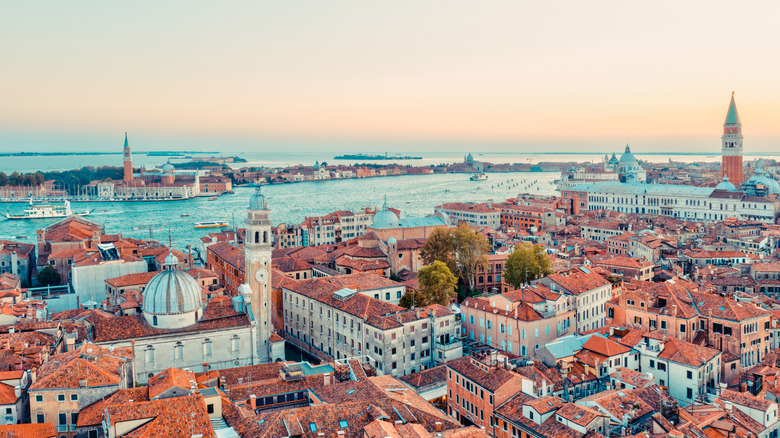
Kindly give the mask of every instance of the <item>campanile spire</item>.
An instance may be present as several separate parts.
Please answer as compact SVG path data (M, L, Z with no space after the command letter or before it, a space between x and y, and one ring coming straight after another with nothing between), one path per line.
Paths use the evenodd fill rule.
M733 91L723 127L722 142L722 160L721 177L729 175L730 180L738 189L743 181L743 145L742 126L737 109L735 101L734 93Z

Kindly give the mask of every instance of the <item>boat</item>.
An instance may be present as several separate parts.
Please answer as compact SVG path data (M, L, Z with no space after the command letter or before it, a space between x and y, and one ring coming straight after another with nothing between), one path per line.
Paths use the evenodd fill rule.
M212 196L214 197L210 197L209 196L208 201L214 201L218 199L218 196Z
M187 214L181 214L180 218L181 217L188 217L191 215Z
M22 215L11 215L9 210L5 215L6 218L11 220L32 219L58 218L72 216L72 215L81 216L86 216L90 214L90 210L86 210L85 212L73 212L70 207L70 202L66 200L63 205L57 205L47 204L35 205L30 199L29 207L24 210Z
M487 176L484 172L480 172L478 173L474 173L470 178L471 181L480 181L487 180Z
M216 228L227 227L228 225L228 221L210 221L206 222L200 222L194 223L194 228Z
M20 235L15 237L17 239L28 239L28 237L26 236Z

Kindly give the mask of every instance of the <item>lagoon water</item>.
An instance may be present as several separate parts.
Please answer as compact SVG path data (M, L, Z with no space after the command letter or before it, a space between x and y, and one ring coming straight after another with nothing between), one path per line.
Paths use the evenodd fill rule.
M371 178L305 182L263 186L262 191L266 197L274 224L285 223L300 223L306 216L321 215L338 210L355 210L367 206L374 207L382 205L385 195L389 206L401 210L403 217L420 217L434 213L432 208L444 202L465 201L481 202L491 200L498 202L525 192L540 195L551 195L557 193L553 181L561 176L558 172L490 173L487 181L469 181L469 174L408 175ZM250 187L236 187L235 194L223 195L213 202L203 197L180 201L152 202L72 202L72 210L79 212L87 209L95 211L87 218L104 224L107 233L120 233L127 237L143 239L151 237L167 243L169 229L174 247L182 249L188 245L197 246L197 239L219 229L194 229L193 223L214 220L226 220L242 228L249 199L254 189ZM0 217L0 238L34 242L37 230L55 221L54 219L23 220L7 220ZM1 212L21 213L26 203L0 203ZM29 239L15 239L26 235Z

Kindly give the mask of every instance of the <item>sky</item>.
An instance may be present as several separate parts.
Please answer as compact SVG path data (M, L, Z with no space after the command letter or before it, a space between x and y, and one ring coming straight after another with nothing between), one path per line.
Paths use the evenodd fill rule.
M719 152L721 129L732 90L735 94L745 137L745 154L780 151L780 33L776 29L780 2L692 1L521 1L399 0L376 2L363 0L206 2L202 1L65 2L0 0L0 152L120 149L127 130L138 150L311 150L452 151L593 152L619 150L628 142L635 152Z

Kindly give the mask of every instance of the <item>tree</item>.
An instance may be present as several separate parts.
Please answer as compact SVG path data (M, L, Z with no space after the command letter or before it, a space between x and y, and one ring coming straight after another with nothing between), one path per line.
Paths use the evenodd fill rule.
M439 304L444 306L448 306L456 295L455 288L457 284L457 279L443 262L437 260L427 267L421 268L418 272L418 277L420 284L421 293L425 298L428 304Z
M428 266L437 260L447 265L453 275L459 278L473 290L475 286L476 273L479 266L487 266L486 254L492 249L485 237L474 231L464 224L455 229L436 229L428 238L420 253L423 262Z
M455 261L454 241L450 230L446 228L436 228L427 239L420 251L420 256L425 265L429 265L438 260L446 264L452 273L459 277Z
M505 264L504 277L505 282L510 284L517 289L533 280L548 275L552 273L550 260L548 255L545 250L541 245L526 242L521 245L517 246L513 252L509 256Z
M468 283L470 291L475 288L476 276L479 267L487 268L487 259L486 255L490 252L491 246L484 236L474 231L466 225L463 224L452 232L454 245L455 264L459 275L458 276L464 278Z
M400 298L399 305L406 308L419 307L423 307L429 304L425 296L421 292L414 289L409 288L405 294Z
M36 275L36 279L40 286L52 286L60 284L60 275L55 269L50 266L46 266Z

